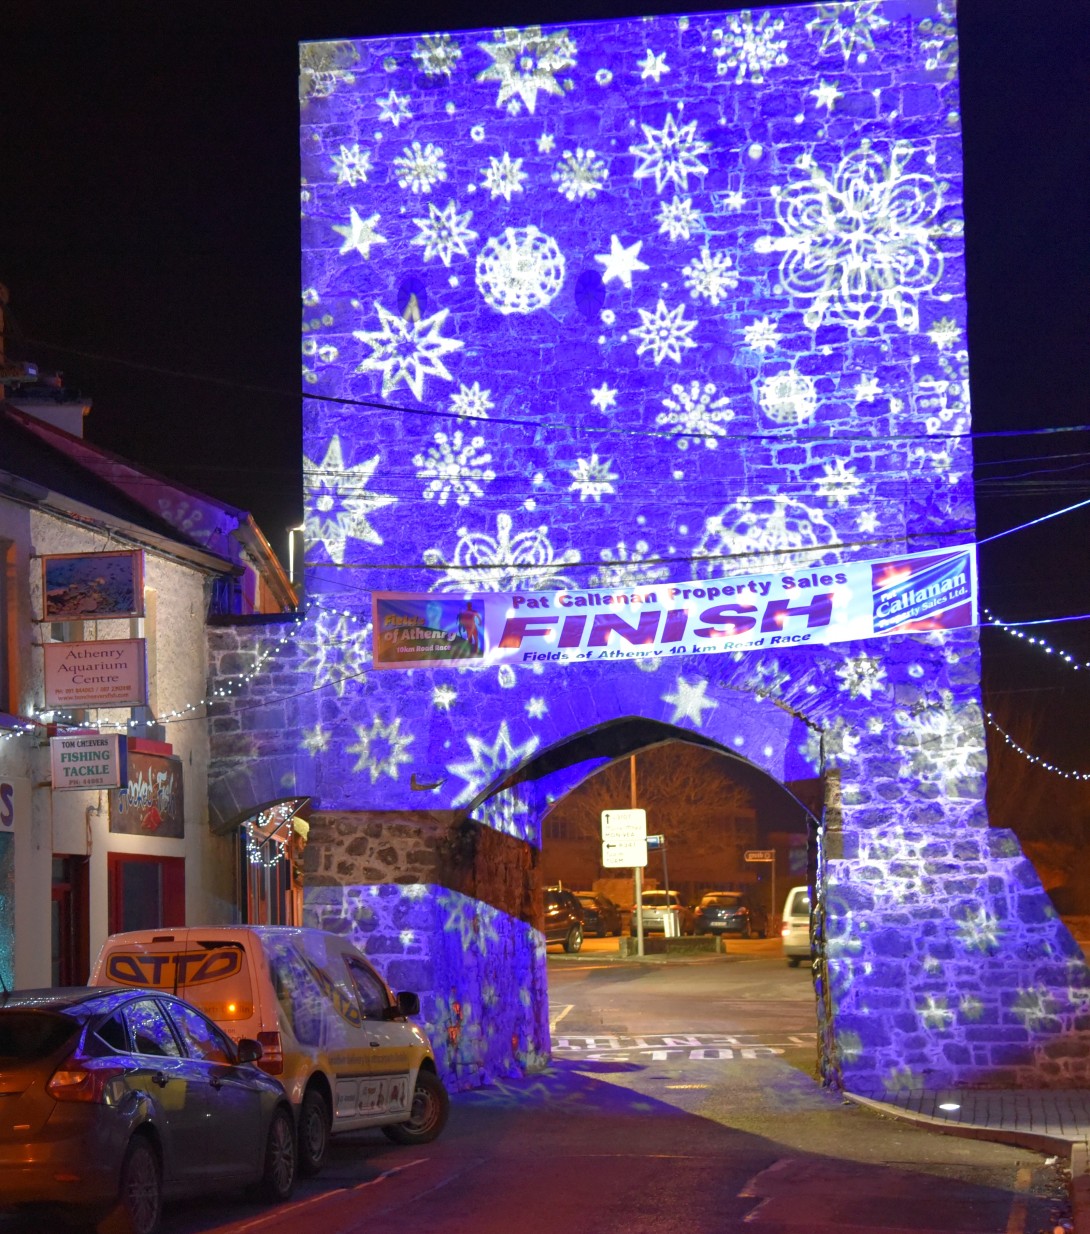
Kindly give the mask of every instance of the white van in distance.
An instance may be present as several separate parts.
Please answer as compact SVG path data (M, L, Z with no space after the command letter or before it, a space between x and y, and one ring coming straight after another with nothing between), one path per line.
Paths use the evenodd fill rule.
M805 886L792 888L788 893L784 906L781 929L783 952L790 966L797 967L804 959L808 961L811 955L810 930L810 915L811 909L809 888Z

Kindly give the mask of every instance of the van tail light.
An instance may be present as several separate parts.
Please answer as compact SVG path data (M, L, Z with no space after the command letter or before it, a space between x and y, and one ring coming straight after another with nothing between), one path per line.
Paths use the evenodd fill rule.
M257 1062L257 1066L269 1075L277 1076L282 1074L284 1069L284 1057L281 1036L278 1031L258 1032L256 1039L262 1047L262 1058Z
M126 1073L126 1067L109 1064L94 1066L77 1053L65 1060L53 1074L46 1086L46 1091L57 1101L106 1104L106 1090L112 1080L119 1078Z
M781 927L781 935L785 937L789 934L791 928L789 924L785 922Z

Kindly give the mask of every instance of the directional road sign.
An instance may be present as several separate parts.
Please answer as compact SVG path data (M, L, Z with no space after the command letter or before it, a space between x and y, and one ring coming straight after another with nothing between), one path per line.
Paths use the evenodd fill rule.
M644 867L647 863L646 811L642 809L604 810L601 815L602 839L602 865L607 868L630 867Z

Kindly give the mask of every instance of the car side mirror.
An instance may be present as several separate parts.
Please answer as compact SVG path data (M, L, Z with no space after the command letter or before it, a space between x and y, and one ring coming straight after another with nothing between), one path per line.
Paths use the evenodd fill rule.
M236 1049L236 1063L240 1065L244 1064L255 1063L261 1060L263 1056L263 1047L259 1041L249 1038L243 1038L238 1041Z
M407 1017L420 1015L420 1001L417 992L403 991L397 994L397 1010L399 1015Z

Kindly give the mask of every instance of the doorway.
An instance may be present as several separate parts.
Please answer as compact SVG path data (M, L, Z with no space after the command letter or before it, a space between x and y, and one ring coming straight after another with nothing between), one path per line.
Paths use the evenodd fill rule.
M136 930L178 927L185 925L185 858L170 858L111 852L108 856L109 898L109 929L111 934Z

